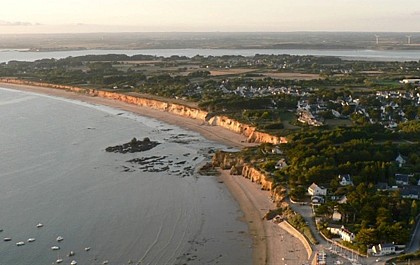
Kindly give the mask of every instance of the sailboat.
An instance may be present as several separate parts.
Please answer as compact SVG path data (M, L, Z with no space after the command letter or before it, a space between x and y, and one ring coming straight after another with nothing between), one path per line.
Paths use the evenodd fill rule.
M63 261L62 257L61 259L58 252L57 254L57 258L56 263L58 264L63 262Z

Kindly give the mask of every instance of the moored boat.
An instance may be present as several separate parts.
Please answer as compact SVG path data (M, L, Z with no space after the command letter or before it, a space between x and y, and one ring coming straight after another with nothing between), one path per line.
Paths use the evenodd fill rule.
M35 238L30 238L26 241L28 242L31 243L29 242L34 242L35 240Z
M17 246L22 246L26 244L22 241L16 243Z
M42 223L38 223L36 227L39 228L43 227L43 224Z
M58 246L53 246L52 245L51 250L58 250L61 248Z
M78 263L74 260L69 264L74 265L76 265Z
M11 241L12 239L8 237L5 237L3 240L7 242L7 241Z
M56 240L59 242L63 240L64 238L62 236L58 236Z

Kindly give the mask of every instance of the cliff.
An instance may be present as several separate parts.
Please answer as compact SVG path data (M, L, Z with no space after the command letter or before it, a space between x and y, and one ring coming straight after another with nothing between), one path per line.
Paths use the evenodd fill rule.
M212 116L206 111L201 110L197 108L171 102L152 99L119 93L93 89L70 86L45 83L5 78L0 78L0 82L21 85L25 85L42 87L65 90L72 92L81 93L92 96L96 96L121 101L127 103L150 108L194 119L200 120L209 125L215 126L219 126L243 135L247 137L247 142L264 143L270 143L274 144L287 143L287 139L283 137L274 136L267 133L257 131L256 127L241 123L225 116Z
M262 172L255 168L250 164L244 162L243 159L236 154L231 152L217 151L214 155L212 161L213 166L231 170L231 174L236 175L241 175L260 185L262 190L270 191L270 195L274 202L275 202L279 205L283 203L286 195L286 189L276 183L274 179L266 173Z

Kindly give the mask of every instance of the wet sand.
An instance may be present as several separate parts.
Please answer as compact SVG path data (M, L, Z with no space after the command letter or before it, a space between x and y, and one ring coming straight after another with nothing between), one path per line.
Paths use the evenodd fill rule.
M244 220L248 223L250 235L253 237L254 248L253 253L253 264L301 264L307 262L307 254L302 244L295 238L286 232L277 225L269 221L263 221L262 218L269 209L274 209L276 205L270 200L269 192L261 190L259 186L245 178L238 176L232 176L226 171L222 171L220 178L225 184L233 196L238 202L244 214ZM246 137L236 133L220 127L206 125L201 121L192 119L161 111L129 104L119 101L97 97L93 97L57 89L0 83L1 87L37 93L39 93L86 102L93 104L104 105L138 114L139 115L157 119L161 121L200 133L205 138L233 147L241 148L255 144L246 142Z

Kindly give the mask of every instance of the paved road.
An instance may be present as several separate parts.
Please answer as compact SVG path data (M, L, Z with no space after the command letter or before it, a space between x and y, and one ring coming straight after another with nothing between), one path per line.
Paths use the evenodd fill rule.
M289 199L287 199L290 206L293 210L301 215L305 220L312 231L315 237L319 243L318 245L314 246L314 255L318 251L324 250L328 255L327 264L353 264L347 259L351 258L351 254L347 254L347 258L344 258L333 252L335 248L323 238L317 230L314 218L314 214L310 205L305 205L295 204L291 203ZM359 258L359 263L364 264L385 264L382 262L377 262L377 257L371 257L367 258ZM416 235L420 238L420 225L417 225ZM419 240L416 240L417 244L419 244ZM337 261L342 263L336 263ZM344 252L341 254L345 254ZM414 249L414 243L413 246Z

